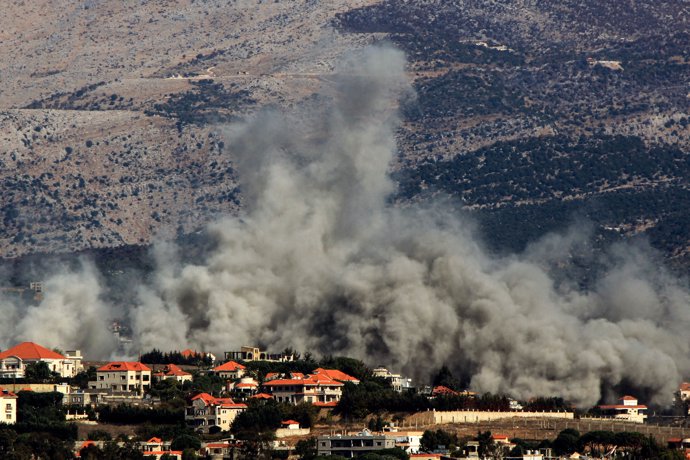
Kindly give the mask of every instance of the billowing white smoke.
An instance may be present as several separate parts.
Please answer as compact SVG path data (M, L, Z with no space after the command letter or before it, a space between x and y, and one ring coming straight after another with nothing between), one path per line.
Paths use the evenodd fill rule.
M210 232L217 244L212 254L202 265L179 264L174 246L157 247L158 270L154 284L139 288L139 306L129 314L139 350L195 348L219 352L258 342L275 351L286 347L323 354L345 354L411 374L424 381L445 362L459 373L471 376L471 388L481 391L506 392L517 397L559 395L579 405L595 404L603 389L622 382L648 391L665 404L678 383L690 371L690 297L687 290L652 263L641 248L613 247L606 274L587 292L551 277L549 267L566 258L579 242L577 235L550 236L519 256L499 258L487 255L473 239L467 224L440 206L430 209L388 207L385 200L394 188L386 173L394 153L395 106L399 97L409 92L402 53L388 48L373 48L346 61L341 69L332 107L319 117L319 125L307 131L282 114L263 114L244 126L227 128L228 145L237 164L247 211L243 218L228 218L211 225ZM76 317L80 330L60 330L78 336L87 327ZM98 305L98 299L92 294L89 305Z
M108 357L115 351L115 338L108 328L107 320L110 316L110 309L100 298L101 288L95 267L84 260L80 270L75 272L67 270L63 273L53 276L42 286L46 295L37 305L26 308L22 305L7 299L0 298L0 338L0 345L4 349L23 341L31 341L50 348L88 350L93 356Z

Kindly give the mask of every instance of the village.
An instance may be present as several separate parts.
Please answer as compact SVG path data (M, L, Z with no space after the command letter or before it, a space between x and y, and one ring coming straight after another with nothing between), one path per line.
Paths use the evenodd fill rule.
M329 458L400 458L404 459L503 458L538 460L557 458L645 458L654 449L676 458L690 458L690 439L683 427L690 399L690 383L681 383L675 397L682 424L674 427L648 424L648 407L630 395L621 395L616 404L602 404L584 412L551 395L526 401L461 389L445 366L429 385L417 383L382 366L371 369L355 359L330 357L318 362L309 353L303 356L291 350L273 354L250 345L225 353L223 358L190 349L165 353L157 350L141 355L139 361L94 362L77 350L53 350L28 341L0 352L1 403L4 408L4 429L17 429L16 445L0 445L3 452L11 452L24 440L45 432L67 439L63 455L51 458L247 459L252 458L306 459ZM54 419L44 415L49 406Z

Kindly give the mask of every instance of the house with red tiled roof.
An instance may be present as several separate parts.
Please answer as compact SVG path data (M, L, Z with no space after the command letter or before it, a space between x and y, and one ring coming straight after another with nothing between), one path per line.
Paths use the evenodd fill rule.
M4 389L0 387L0 423L11 424L15 424L17 420L17 395L10 391Z
M181 459L183 452L170 449L171 442L164 441L160 438L154 437L140 444L142 452L147 459L152 458L159 459L166 454L166 458Z
M31 363L43 362L47 364L51 372L57 373L62 377L72 377L84 369L81 363L81 353L78 351L73 351L67 352L68 356L59 353L32 342L23 342L0 353L0 378L24 378L25 374L26 366Z
M235 418L248 407L246 404L234 402L231 398L217 398L207 393L199 393L192 398L185 411L185 422L195 430L200 433L205 433L225 431L229 430Z
M117 362L111 362L97 369L96 373L97 377L96 381L89 382L90 389L100 389L121 392L135 392L142 394L150 388L152 373L150 368L139 362L128 362L121 361Z
M235 441L221 440L223 441L202 442L202 446L200 452L200 454L206 458L217 460L232 458L234 450L239 448L243 445L241 441Z
M185 371L178 366L174 364L168 364L160 371L153 374L153 377L158 380L173 379L181 383L183 383L187 381L192 382L192 374Z
M212 369L218 376L222 378L235 380L241 378L245 373L245 366L234 361L229 361Z
M302 378L293 379L283 378L275 379L265 382L263 386L277 401L295 404L306 402L314 404L321 403L332 403L333 406L339 401L342 395L342 388L344 384L329 377L323 373L308 375Z
M258 393L249 397L251 398L250 399L266 400L270 400L273 399L272 395L271 395L267 393Z
M638 423L643 423L647 416L646 414L647 406L638 404L638 399L632 396L624 396L618 399L618 404L608 405L601 405L597 406L602 416L622 420Z

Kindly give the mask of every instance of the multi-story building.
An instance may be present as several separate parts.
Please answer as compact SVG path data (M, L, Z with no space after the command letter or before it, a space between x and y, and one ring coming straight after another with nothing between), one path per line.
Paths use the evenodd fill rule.
M78 373L83 370L81 353L78 350L66 352L67 356L61 354L37 344L30 342L24 342L0 353L0 378L24 378L27 364L42 362L46 363L50 371L58 374L62 377L68 378L74 376Z
M198 432L207 433L214 431L226 431L230 429L232 423L239 413L243 412L247 408L246 404L236 403L230 398L216 398L207 393L199 393L191 399L191 404L186 407L185 418L186 423Z
M270 353L266 351L262 351L259 347L243 346L239 351L231 351L225 352L225 360L258 361L291 362L295 360L294 354L290 353Z
M394 374L390 372L387 368L381 367L377 367L372 371L374 376L382 378L386 380L390 383L393 390L397 392L401 392L407 390L413 390L412 381L410 378L405 378L398 374Z
M139 362L111 362L97 369L97 381L88 383L91 389L106 389L112 391L122 391L135 392L142 394L151 387L151 369Z
M335 406L342 396L342 388L344 384L322 374L313 374L302 378L282 378L274 379L264 383L264 387L270 392L274 399L280 402L286 402L294 404L305 402L325 406Z
M7 390L0 388L0 423L11 424L15 424L17 420L17 395Z
M366 429L361 432L353 435L333 435L319 436L317 439L317 447L318 455L323 455L327 456L334 455L338 455L347 458L352 458L384 449L394 448L396 443L394 438L383 435L375 435Z

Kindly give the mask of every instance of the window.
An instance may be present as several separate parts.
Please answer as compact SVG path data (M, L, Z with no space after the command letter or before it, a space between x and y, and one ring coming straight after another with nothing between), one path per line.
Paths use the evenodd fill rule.
M126 380L126 375L121 375L120 377L122 381Z
M105 380L104 379L104 377L105 376L102 375L98 376L98 380L101 381Z
M143 381L149 381L149 375L147 374L143 375L142 376Z
M6 414L6 418L7 420L11 420L12 418L12 414Z

